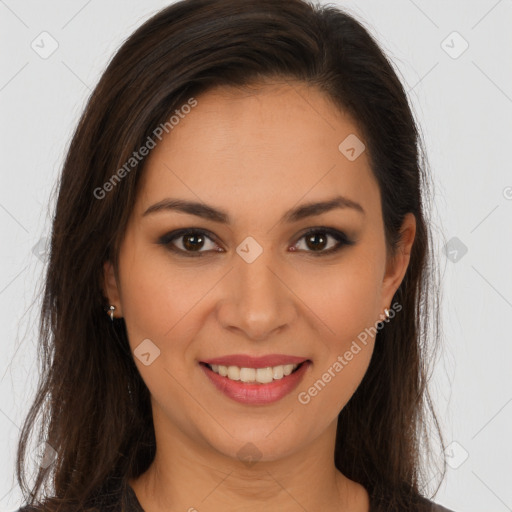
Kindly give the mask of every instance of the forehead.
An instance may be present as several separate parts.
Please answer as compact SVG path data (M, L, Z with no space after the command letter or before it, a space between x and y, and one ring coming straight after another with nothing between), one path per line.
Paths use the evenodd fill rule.
M290 206L302 199L312 201L340 193L362 203L379 201L377 185L369 166L369 157L364 150L355 160L349 160L339 147L344 140L364 140L356 124L348 114L337 109L322 91L298 82L253 85L249 88L218 87L196 97L197 104L188 114L180 116L179 122L162 139L151 152L146 163L140 191L140 209L155 201L171 196L242 208L285 203Z

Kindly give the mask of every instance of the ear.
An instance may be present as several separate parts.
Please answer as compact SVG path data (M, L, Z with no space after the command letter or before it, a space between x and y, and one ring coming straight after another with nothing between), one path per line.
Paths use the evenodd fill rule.
M114 266L111 262L107 260L103 266L103 276L102 287L104 294L108 301L109 305L114 305L116 308L114 314L114 316L119 318L123 316L118 283L115 274Z
M386 266L386 272L382 283L381 294L383 302L382 309L391 307L391 302L393 297L400 285L404 277L409 264L411 251L415 237L416 231L416 219L413 213L409 212L405 216L400 230L401 238L394 257L389 256Z

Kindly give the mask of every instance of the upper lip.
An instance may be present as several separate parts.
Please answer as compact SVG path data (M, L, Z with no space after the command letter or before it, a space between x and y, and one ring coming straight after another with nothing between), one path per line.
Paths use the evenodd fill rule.
M309 359L304 357L281 354L271 354L257 357L243 354L233 354L210 359L202 361L201 362L211 365L233 366L251 368L263 368L289 364L299 364Z

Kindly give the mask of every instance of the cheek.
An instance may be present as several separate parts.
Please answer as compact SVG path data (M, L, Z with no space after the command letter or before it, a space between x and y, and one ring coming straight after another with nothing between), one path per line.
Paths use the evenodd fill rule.
M297 293L303 300L305 305L304 312L318 324L322 344L318 352L319 358L314 367L310 378L302 384L298 392L298 402L313 414L318 408L318 415L326 408L336 414L345 406L359 385L365 374L373 352L376 321L379 313L379 262L369 256L364 257L359 254L345 260L342 264L313 272L303 272L302 276L297 282L302 283Z
M305 269L298 269L295 279L294 290L304 304L304 313L310 317L314 317L319 325L323 325L322 332L323 336L331 347L341 349L366 328L374 325L379 313L379 296L380 284L378 275L380 266L379 262L368 257L361 256L361 252L355 253L336 265Z
M373 353L375 331L371 329L375 324L373 297L375 293L375 281L352 274L339 277L336 283L331 282L323 288L324 294L309 294L307 302L322 320L322 326L321 346L317 352L319 356L313 365L310 377L300 387L297 392L297 401L311 416L321 415L330 410L332 421L348 402L360 384L366 372Z
M143 380L158 403L165 403L172 395L176 401L183 399L182 407L186 402L180 382L186 382L191 370L187 366L187 351L194 336L192 329L200 326L198 302L211 286L207 286L203 281L202 289L198 289L193 278L186 272L170 265L162 255L151 255L147 253L134 251L134 257L126 260L125 267L121 269L120 277L122 284L121 299L129 343L134 356L134 361ZM144 363L144 356L149 353L149 356Z
M130 253L134 256L127 259L125 265L120 268L120 277L122 285L121 294L122 305L130 343L133 348L145 338L153 339L158 346L163 346L164 340L171 338L175 340L180 340L178 334L186 323L189 314L202 296L207 292L208 287L203 283L200 290L194 282L193 276L167 261L166 255L157 251L148 251L138 250L135 246Z

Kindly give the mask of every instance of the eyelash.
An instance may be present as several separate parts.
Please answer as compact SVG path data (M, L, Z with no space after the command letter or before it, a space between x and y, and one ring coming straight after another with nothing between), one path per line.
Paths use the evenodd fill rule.
M208 235L209 232L202 229L194 228L185 228L171 232L161 237L158 241L158 243L165 246L170 250L176 253L180 256L189 257L202 257L206 253L212 252L210 251L186 251L175 247L171 242L186 235L202 235L214 242L213 237ZM328 235L335 239L339 244L327 250L312 251L308 250L304 251L315 257L319 257L333 254L339 251L344 246L350 246L356 243L347 237L345 233L332 228L322 227L317 227L309 230L302 235L297 242L310 235L319 233ZM222 251L213 251L217 253Z

